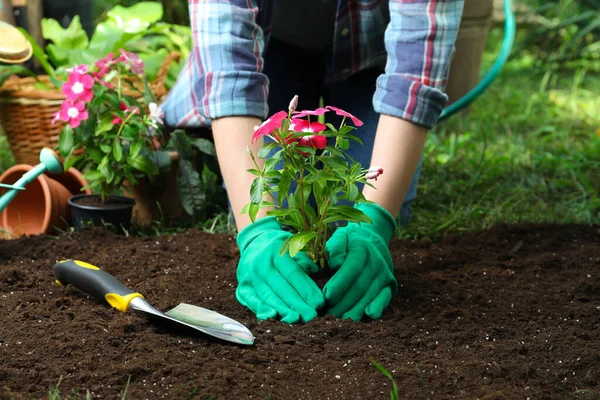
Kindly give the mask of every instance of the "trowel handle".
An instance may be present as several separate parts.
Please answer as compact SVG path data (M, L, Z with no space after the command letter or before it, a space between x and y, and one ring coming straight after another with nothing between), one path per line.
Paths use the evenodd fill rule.
M118 279L106 272L91 264L77 260L64 260L54 265L53 272L57 283L61 285L71 285L95 297L104 299L113 307L122 312L126 312L131 300L136 297L144 297L139 293L135 292L121 283Z

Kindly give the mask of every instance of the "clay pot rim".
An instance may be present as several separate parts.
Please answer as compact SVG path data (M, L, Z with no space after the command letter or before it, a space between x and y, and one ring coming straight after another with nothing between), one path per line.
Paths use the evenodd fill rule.
M75 207L86 210L95 211L106 210L106 207L84 205L77 203L77 200L84 197L100 197L100 194L88 194L85 193L72 196L68 199L68 202L71 207ZM119 206L114 206L109 209L113 210L121 210L131 208L135 205L135 200L122 196L113 195L108 197L111 199L117 200L122 204Z
M48 181L49 177L44 174L40 174L36 179L27 185L31 185L38 182L41 185L44 196L44 207L45 205L44 219L41 228L42 232L47 232L50 222L50 217L52 205L50 198L50 190ZM4 182L7 176L16 172L27 172L34 168L32 165L26 164L16 164L5 171L0 177L0 182ZM8 226L8 211L7 213L8 206L2 212L2 226ZM20 175L17 179L20 179ZM25 190L28 190L26 186Z

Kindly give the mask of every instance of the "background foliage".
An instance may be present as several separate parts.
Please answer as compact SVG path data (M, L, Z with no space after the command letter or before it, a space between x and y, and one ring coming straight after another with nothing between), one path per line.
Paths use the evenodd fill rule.
M514 0L529 11L520 14L516 43L509 63L488 91L475 102L470 113L453 117L437 126L427 139L424 164L417 199L413 205L413 221L407 229L398 232L399 236L435 238L449 233L485 228L498 223L554 221L564 223L600 223L600 116L600 0ZM213 231L233 231L234 227L226 214L216 209L189 223ZM503 27L500 23L492 28L484 56L483 74L491 67L499 51L503 36ZM186 0L163 0L166 22L189 24ZM205 184L207 200L221 196L218 202L222 202L221 179L209 178ZM117 4L127 6L136 2L131 0L96 0L98 18L109 8ZM12 158L4 139L0 135L0 172L12 165ZM166 230L158 220L155 233Z

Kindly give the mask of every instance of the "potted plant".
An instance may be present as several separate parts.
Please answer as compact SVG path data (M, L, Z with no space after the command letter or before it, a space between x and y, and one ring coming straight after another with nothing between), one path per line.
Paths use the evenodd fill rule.
M157 98L164 96L173 84L189 54L191 46L191 35L189 26L182 26L161 22L163 11L162 4L155 2L140 2L130 7L116 6L106 12L104 20L98 24L93 35L89 37L82 26L80 16L75 16L66 30L56 19L46 18L42 20L42 33L48 44L42 49L25 30L19 28L31 44L34 56L42 67L44 74L39 74L21 65L0 66L0 122L17 163L34 164L39 153L43 147L55 148L61 127L51 123L53 116L60 108L66 97L60 90L60 83L65 69L82 64L90 65L112 52L116 54L120 48L138 54L145 64L145 72L151 88Z
M96 194L79 194L70 198L73 224L77 229L88 225L111 224L120 229L129 229L135 200L119 195L125 182L134 185L141 179L158 175L161 168L169 168L171 155L160 145L165 142L161 130L163 113L156 103L156 99L149 87L142 60L137 54L120 49L118 54L112 53L91 65L81 64L66 71L66 76L56 80L66 98L58 111L54 114L52 123L64 122L59 138L58 149L65 158L65 169L75 165L84 172L84 177Z

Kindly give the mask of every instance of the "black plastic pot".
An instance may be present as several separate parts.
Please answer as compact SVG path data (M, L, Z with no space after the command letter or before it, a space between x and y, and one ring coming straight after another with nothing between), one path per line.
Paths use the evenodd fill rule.
M67 28L75 15L79 15L80 20L83 28L89 37L91 37L95 29L95 0L43 0L44 17L57 20L63 28Z
M113 227L119 233L123 234L131 228L132 210L135 204L135 200L120 196L112 196L108 198L104 204L100 204L100 195L79 194L69 198L68 202L70 206L73 226L77 230L92 226L98 226ZM91 202L97 202L98 205L79 204L80 201Z

